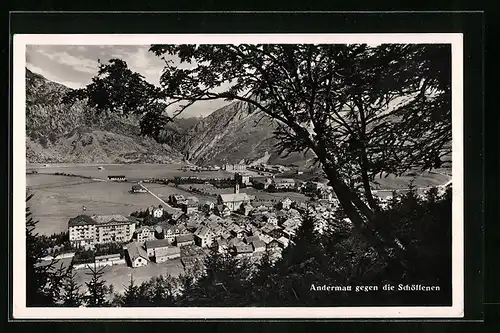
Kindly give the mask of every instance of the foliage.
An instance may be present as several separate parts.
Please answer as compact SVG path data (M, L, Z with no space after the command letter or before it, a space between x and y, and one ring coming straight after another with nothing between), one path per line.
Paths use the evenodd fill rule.
M102 279L104 267L97 268L96 266L88 265L90 272L85 274L92 276L91 280L88 282L86 282L87 292L84 297L87 306L92 307L103 307L108 305L107 297L108 291L106 285L106 281Z
M129 285L126 288L123 295L120 300L120 305L126 307L134 307L139 305L139 288L135 283L132 276L131 276Z
M80 285L76 282L75 277L75 272L70 272L66 277L63 283L63 288L61 298L61 305L67 307L78 307L83 304L84 296L82 292L80 292Z
M369 241L380 256L400 269L406 267L409 259L405 249L393 237L385 238L375 230L374 224L379 207L371 192L370 182L383 173L401 174L414 168L427 169L440 166L442 157L448 155L451 149L450 46L413 44L351 45L276 44L254 45L239 44L235 45L152 45L150 51L165 60L166 65L161 78L161 89L150 85L138 74L131 71L122 60L113 59L107 64L100 64L99 71L91 84L77 93L79 99L87 98L90 105L102 111L125 115L132 112L142 115L141 132L158 140L162 127L169 119L163 112L168 105L176 105L178 114L197 101L219 99L242 101L275 120L279 126L277 133L282 153L309 150L314 152L345 212L359 232ZM181 63L195 63L190 69L182 68L172 60L172 56L178 57ZM230 88L220 89L229 81Z
M26 209L26 301L27 306L54 306L59 301L62 284L67 272L63 267L57 265L59 260L42 261L42 258L47 255L45 244L41 240L40 236L34 232L37 222L32 217L28 206ZM27 195L26 202L28 203L34 194Z

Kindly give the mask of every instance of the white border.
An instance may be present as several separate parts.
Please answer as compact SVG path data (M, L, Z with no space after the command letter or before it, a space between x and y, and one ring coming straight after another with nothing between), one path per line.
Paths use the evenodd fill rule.
M13 41L13 116L13 268L12 272L13 302L13 315L15 319L104 319L123 318L144 319L148 318L169 319L198 319L257 318L261 319L284 318L456 318L464 316L464 284L463 157L463 41L462 34L452 34L217 34L208 35L196 34L177 34L89 35L15 35ZM246 308L81 308L77 310L68 308L26 308L25 273L25 199L26 191L25 87L26 45L144 45L190 43L195 44L258 43L365 43L369 44L390 43L439 43L452 44L452 144L453 204L452 253L452 307L370 307Z

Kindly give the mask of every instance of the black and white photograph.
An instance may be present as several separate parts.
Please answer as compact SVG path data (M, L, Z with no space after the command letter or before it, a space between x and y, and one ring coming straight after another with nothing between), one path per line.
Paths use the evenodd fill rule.
M23 318L385 318L463 317L464 312L463 252L463 172L462 39L460 34L410 34L150 35L15 35L14 40L14 169L13 284L14 317Z

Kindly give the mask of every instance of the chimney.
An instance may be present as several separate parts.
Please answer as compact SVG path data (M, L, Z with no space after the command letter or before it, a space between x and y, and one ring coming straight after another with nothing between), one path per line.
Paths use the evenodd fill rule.
M237 194L239 193L239 185L240 187L239 183L236 183L235 186L234 193Z

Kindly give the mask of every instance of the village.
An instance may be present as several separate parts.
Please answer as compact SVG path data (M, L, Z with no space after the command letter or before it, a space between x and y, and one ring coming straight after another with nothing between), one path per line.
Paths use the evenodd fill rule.
M172 194L167 198L156 197L160 203L128 216L121 214L103 215L83 213L68 220L68 233L71 250L63 254L55 250L46 259L58 258L67 265L72 264L75 270L85 269L89 267L114 267L119 265L135 269L150 265L163 265L170 263L179 262L185 271L202 266L204 257L212 250L232 255L239 258L246 257L257 262L264 252L268 251L274 258L280 258L282 250L293 244L293 239L302 222L304 214L323 214L328 211L334 211L338 204L333 195L331 188L324 183L311 181L303 182L289 178L276 178L275 174L280 172L278 168L267 168L276 171L267 177L255 174L238 165L224 165L222 169L233 171L234 176L228 184L226 179L223 186L232 186L232 193L222 193L214 196L214 200L201 202L195 195ZM273 191L315 193L317 200L308 202L295 201L286 196L271 200L263 200L244 192L243 188L253 188L259 191ZM166 183L166 179L144 179L133 184L130 189L131 195L156 195L147 188L148 183ZM207 179L192 176L176 178L185 183L200 183ZM127 182L126 176L109 175L107 181L116 182ZM81 252L88 253L93 251L94 255L80 256ZM104 247L107 251L95 251Z
M84 213L68 220L68 233L71 250L63 254L55 252L45 259L59 259L68 266L72 264L75 271L91 267L128 267L132 270L147 266L159 266L178 263L184 271L202 268L205 256L212 250L241 258L245 257L257 263L266 250L274 260L280 258L283 250L293 244L293 240L305 217L311 217L315 222L315 228L320 232L327 226L329 219L342 217L341 209L331 187L320 181L303 181L292 178L275 177L288 169L272 166L258 166L251 169L268 172L268 176L247 172L246 168L239 165L224 165L224 170L233 170L234 177L230 181L222 179L209 179L213 184L224 180L224 186L232 185L232 193L214 194L216 200L201 202L196 195L171 194L166 198L159 197L145 186L152 183L168 184L173 179L145 179L132 184L130 195L154 195L162 204L151 206L127 216L121 214L103 215L94 214L89 216ZM286 195L295 192L307 194L309 201L294 201L287 195L271 200L263 200L244 192L244 188L265 192L282 192ZM210 183L207 179L195 176L174 178L176 182L185 184ZM127 181L126 176L110 175L107 181L120 182ZM392 196L379 197L382 206L386 205ZM342 219L350 226L349 218ZM106 250L96 252L96 248ZM83 252L86 256L78 255Z

